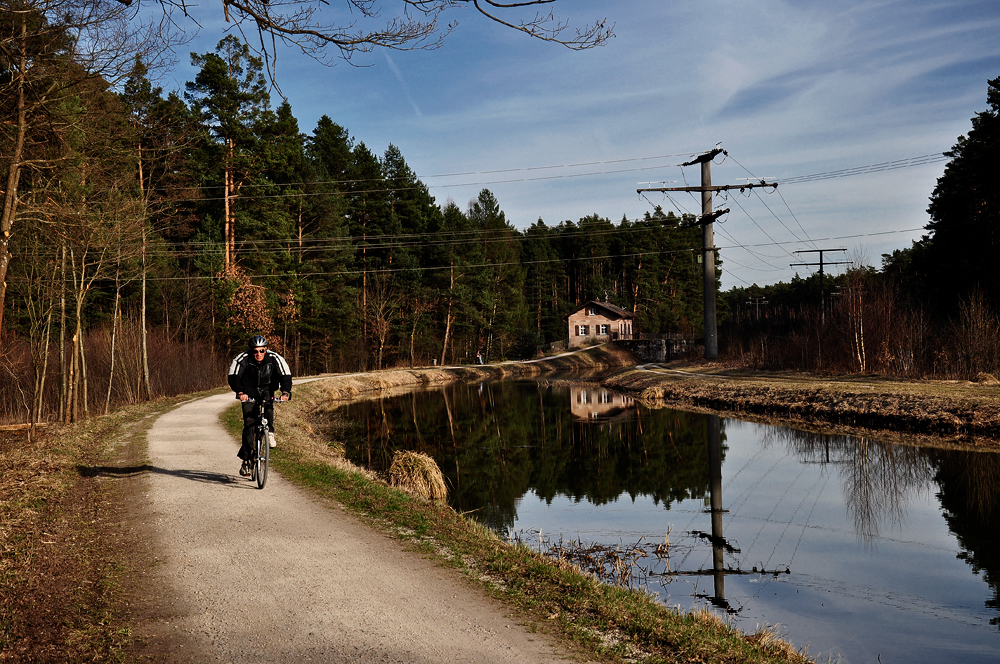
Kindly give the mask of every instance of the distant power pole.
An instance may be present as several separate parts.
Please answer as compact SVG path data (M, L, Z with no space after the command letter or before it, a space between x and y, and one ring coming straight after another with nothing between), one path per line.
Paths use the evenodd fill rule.
M846 248L836 248L834 249L825 249L803 250L795 251L794 254L805 253L819 253L819 263L791 263L790 267L801 266L819 266L819 274L820 278L819 282L821 299L821 325L825 325L825 306L824 283L824 265L835 265L850 264L850 261L830 262L824 263L824 252L846 252Z
M716 307L716 276L714 256L714 221L723 214L728 213L729 209L712 212L712 200L713 192L734 189L744 190L759 187L777 187L777 183L767 183L762 180L758 183L751 183L740 185L726 185L712 186L711 169L712 160L719 154L726 153L722 148L716 148L682 164L684 166L701 165L701 187L669 187L637 189L637 193L652 192L687 191L700 191L702 195L702 214L697 221L703 227L703 271L705 359L710 360L718 359L718 349Z
M759 320L760 305L768 305L769 301L763 297L753 297L747 300L746 304L753 305L755 306L756 314L756 320L760 321Z

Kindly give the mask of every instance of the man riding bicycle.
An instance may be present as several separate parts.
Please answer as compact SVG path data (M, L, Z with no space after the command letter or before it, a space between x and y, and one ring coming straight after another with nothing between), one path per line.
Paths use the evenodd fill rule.
M253 443L253 435L258 416L257 407L254 401L262 401L263 414L268 420L268 440L270 448L276 447L274 432L274 413L272 401L275 391L279 392L281 401L288 401L291 395L292 377L288 364L282 356L268 348L268 343L265 337L257 335L249 339L248 350L240 353L233 360L229 368L228 383L242 403L244 425L242 435L242 445L237 456L243 461L239 475L246 476L250 474L249 460Z

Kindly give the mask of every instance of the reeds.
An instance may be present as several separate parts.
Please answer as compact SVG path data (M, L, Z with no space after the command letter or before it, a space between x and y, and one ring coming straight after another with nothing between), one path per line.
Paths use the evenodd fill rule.
M387 480L390 485L412 494L434 502L444 502L447 497L447 489L442 472L434 460L426 454L409 451L396 451L390 468L387 473Z

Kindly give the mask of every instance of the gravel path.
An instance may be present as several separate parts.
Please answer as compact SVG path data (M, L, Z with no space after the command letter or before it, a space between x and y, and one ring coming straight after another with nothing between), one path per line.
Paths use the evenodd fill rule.
M401 548L399 543L374 532L341 511L325 507L272 471L264 491L238 475L237 444L219 423L218 414L234 402L231 394L191 401L159 417L148 434L150 475L147 487L144 527L152 531L156 562L147 578L146 619L138 631L153 653L169 661L276 662L558 662L568 657L543 635L530 633L505 616L492 600L456 573ZM278 436L280 446L281 410L277 410Z

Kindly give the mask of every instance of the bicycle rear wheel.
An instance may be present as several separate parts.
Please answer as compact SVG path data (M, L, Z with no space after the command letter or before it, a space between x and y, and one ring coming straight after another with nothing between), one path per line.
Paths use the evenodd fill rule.
M259 489L263 489L265 485L267 478L269 462L269 446L266 427L261 429L258 433L256 444L257 450L257 457L255 467L256 473L255 478Z

